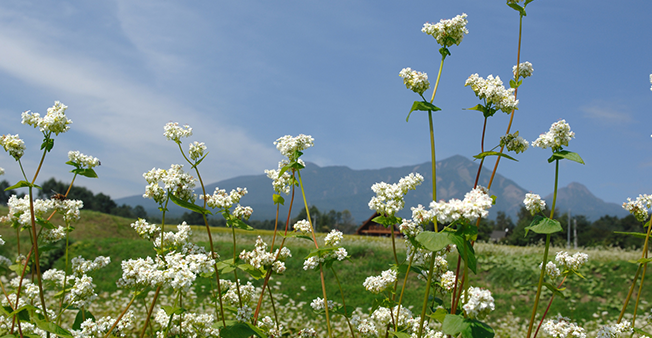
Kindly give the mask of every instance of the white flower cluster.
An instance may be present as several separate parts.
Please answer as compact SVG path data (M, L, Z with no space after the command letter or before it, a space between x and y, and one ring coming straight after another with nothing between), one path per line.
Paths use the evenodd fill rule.
M88 156L83 154L78 151L69 151L68 154L69 161L74 163L80 167L93 168L100 165L100 162L98 158L92 156Z
M240 302L245 303L249 303L255 298L256 294L256 288L249 281L244 286L239 280L239 290L241 298L238 297L238 288L236 283L229 280L224 280L220 279L220 284L222 285L223 291L227 290L222 299L229 304L235 306L239 306ZM259 293L261 289L257 292Z
M0 175L4 175L5 173L5 172L4 168L0 167Z
M20 139L18 134L14 135L9 134L0 136L0 144L14 159L18 161L23 155L26 147L22 139Z
M278 327L274 322L271 317L267 316L264 316L257 324L257 326L267 332L267 336L273 338L280 338L284 329L283 325L279 324L278 323Z
M497 109L509 114L510 113L517 108L519 102L515 97L513 88L506 89L503 84L499 76L493 77L493 75L489 75L486 80L481 77L480 78L477 73L470 76L465 82L465 86L470 86L474 92L480 99L484 99L487 104L494 104Z
M556 254L555 258L556 262L565 268L563 269L577 271L581 266L588 262L588 255L584 253L578 252L571 256L567 252L561 251Z
M333 248L336 250L330 251L322 256L312 256L308 258L304 261L303 268L305 270L312 270L319 266L319 264L324 262L328 259L332 259L340 261L344 260L348 257L348 253L346 249L342 247L338 247L343 237L342 233L338 230L334 229L326 236L324 248Z
M312 338L317 337L317 335L316 331L312 328L307 328L300 330L298 333L298 337L301 338Z
M251 318L253 315L253 311L248 305L244 304L242 305L244 306L237 308L236 320L240 322L245 322L243 323L249 322Z
M488 209L492 207L493 202L492 198L488 195L486 188L478 186L466 194L465 195L464 200L452 199L447 202L443 201L439 202L432 201L430 205L432 217L437 219L441 223L446 224L451 223L460 219L464 219L472 222L478 218L486 218L488 215Z
M597 334L597 338L615 338L624 333L629 335L633 330L631 326L631 323L627 321L623 321L623 322L611 325L605 325L599 330Z
M198 142L196 141L190 144L189 145L189 152L190 158L194 161L201 159L204 155L207 148L203 142Z
M385 327L389 324L393 323L392 318L396 319L396 323L398 327L404 328L411 324L411 320L413 315L410 310L403 306L400 307L400 312L399 312L398 305L391 309L382 306L378 308L372 313L371 317L376 323L378 327Z
M548 261L546 265L545 274L549 276L552 280L554 280L560 276L561 276L561 271L556 265L553 261ZM539 264L539 268L541 268L543 263Z
M529 145L528 141L518 135L518 131L516 133L504 135L500 137L500 147L506 147L508 151L513 151L517 154L523 152L528 149Z
M449 292L453 290L455 286L455 273L452 271L446 271L441 277L441 282L440 280L441 287L445 290Z
M224 189L219 189L219 187L216 187L213 195L200 195L200 198L206 200L207 204L210 208L217 208L227 210L231 208L234 204L238 203L243 196L248 192L246 188L241 188L233 189L228 195Z
M304 150L310 147L314 146L314 139L309 135L301 134L293 138L291 135L286 135L277 139L274 143L279 151L291 161L296 160L295 156L295 152Z
M623 203L622 207L631 213L640 222L645 222L648 217L648 209L652 207L652 195L645 194L641 194L636 200L627 199L627 202Z
M293 225L294 231L301 235L309 236L312 232L310 224L307 220L303 219L298 221Z
M543 148L541 149L551 148L553 152L561 150L563 146L568 146L569 140L575 137L575 133L570 130L570 126L562 119L552 124L549 131L545 134L541 134L532 144L531 146Z
M248 252L244 249L238 257L258 270L264 266L267 270L270 266L277 274L282 274L286 269L284 261L289 257L291 257L291 252L287 247L283 247L279 252L279 248L273 252L267 252L267 245L260 236L258 236L254 250Z
M290 181L291 177L290 173L286 171L281 175L279 175L283 167L288 164L287 160L283 160L278 163L278 170L266 170L264 171L268 178L272 179L272 184L274 188L275 192L279 193L284 192L287 196L290 192Z
M84 259L81 255L71 260L71 270L74 276L81 276L89 272L98 270L108 265L111 261L110 257L98 256L92 261Z
M373 184L371 188L376 194L370 201L368 204L371 210L376 210L380 215L392 216L404 207L404 196L409 190L413 190L424 181L423 175L411 173L407 177L401 178L397 184L390 184L383 182Z
M31 217L29 195L26 195L21 198L16 197L16 195L12 195L7 202L9 209L7 216L0 217L0 222L5 222L10 223L17 222L22 226L27 226L31 225ZM34 199L33 203L34 213L36 217L43 217L47 214L55 210L56 200L50 200Z
M162 233L162 239L160 235L154 236L153 244L155 248L160 249L177 250L181 249L187 251L197 251L193 244L188 241L190 236L192 235L192 229L185 221L181 224L177 225L177 231L175 232L170 231Z
M183 171L183 165L174 164L167 170L154 168L148 172L143 174L148 184L145 189L146 191L143 197L152 199L159 204L164 203L167 197L168 192L170 192L180 199L186 201L194 201L196 195L194 194L195 180L191 175Z
M652 74L650 74L650 81L652 84ZM651 89L652 91L652 86Z
M170 336L189 337L187 338L219 337L219 330L212 327L212 324L216 322L216 318L212 314L206 313L201 314L189 312L185 312L181 315L173 314L171 319L163 309L159 309L156 313L153 319L161 328L166 328L170 325L167 332ZM164 333L158 330L157 337L163 338ZM183 323L181 327L179 325L180 321Z
M234 208L233 214L236 218L241 219L248 220L251 216L253 212L252 208L248 206L242 206L238 204L235 209Z
M434 37L441 46L448 47L454 44L458 45L462 42L464 35L469 33L466 27L467 23L467 14L464 13L448 20L442 19L440 22L435 24L425 23L422 29L423 32Z
M64 200L55 199L53 200L55 210L63 216L64 222L68 223L73 221L77 221L81 218L80 211L83 207L83 201L81 200L66 199Z
M342 232L336 229L332 229L330 233L325 236L325 245L334 247L339 245L343 238L343 236Z
M325 303L324 299L318 297L312 301L310 305L313 309L315 311L323 311L325 308ZM329 310L334 308L336 304L335 304L333 300L328 300L328 306Z
M573 323L571 323L569 318L558 315L556 319L550 319L544 322L542 327L544 332L550 335L554 338L586 338L585 330L577 325Z
M417 278L425 282L427 282L429 271L429 263L433 253L425 249L418 248L413 261L413 265L422 267L421 274L417 274ZM435 260L433 268L433 281L440 281L443 275L448 269L448 263L446 259L446 255L445 250L435 253ZM411 255L414 248L409 244L406 254Z
M146 239L150 239L157 233L162 229L155 224L148 223L145 219L139 218L138 220L130 225L138 234L142 238Z
M541 199L540 195L531 193L526 193L525 198L523 202L527 210L533 215L544 210L546 205L545 201Z
M164 135L168 140L172 140L178 143L182 137L188 137L192 135L192 129L189 125L185 125L182 127L176 122L168 122L164 127Z
M518 66L513 66L513 72L514 76L516 79L521 78L525 78L533 75L533 67L531 63L527 61L522 63L521 62ZM518 75L517 73L517 69L518 67Z
M65 112L68 107L56 100L53 107L48 108L45 117L41 118L39 113L32 113L29 111L22 112L22 124L27 124L39 129L43 132L48 132L55 133L55 135L68 131L72 122L72 121L65 116Z
M116 319L109 316L105 316L96 320L89 318L82 322L80 328L82 330L72 330L72 335L76 338L99 337L104 337L115 323ZM120 320L120 321L112 331L110 335L117 337L124 337L133 329L135 316L134 316L133 311L129 310ZM41 335L42 338L45 335Z
M428 89L430 84L426 73L416 71L409 68L403 68L399 73L399 77L403 78L403 82L407 88L421 95Z
M43 229L41 232L39 237L43 240L44 243L53 243L65 238L67 231L67 229L61 226L58 227L53 229Z
M397 273L394 269L390 269L382 272L380 276L373 276L367 277L363 284L364 287L369 291L375 294L382 292L389 286L395 282L397 278Z
M467 296L466 291L468 291L468 300L463 304L463 309L468 316L473 319L473 318L482 319L488 314L495 309L494 300L492 296L490 291L481 288L471 287L466 290L462 292L461 299L467 300Z

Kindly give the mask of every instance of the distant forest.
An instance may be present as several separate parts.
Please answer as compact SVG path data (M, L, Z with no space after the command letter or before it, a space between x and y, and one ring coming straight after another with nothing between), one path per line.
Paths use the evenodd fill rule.
M643 232L643 225L630 215L620 218L613 216L604 216L592 222L582 215L571 215L571 230L574 234L576 224L577 243L579 247L593 247L598 246L629 248L641 248L643 243L642 238L614 232ZM530 233L525 238L525 229L532 221L534 217L522 206L515 222L503 212L499 211L495 220L483 219L480 223L478 231L478 241L492 241L492 233L494 233L494 241L510 245L523 246L536 244L545 240L545 236ZM125 204L118 206L109 196L102 193L95 194L84 187L73 186L67 198L83 200L85 210L92 210L128 218L146 218L151 222L160 222L160 215L148 215L142 206L131 207ZM347 234L354 234L362 222L355 222L349 211L320 211L316 206L312 206L309 211L317 232L328 232L332 229L337 229ZM39 191L38 198L47 198L56 193L66 194L69 184L51 178L41 184L42 190ZM560 222L564 231L552 235L552 243L561 246L567 243L568 214L561 214L554 218ZM248 224L257 229L272 230L276 227L285 230L285 216L280 216L278 223L273 220L258 221L258 220L247 221ZM184 221L191 225L204 225L201 214L186 211L179 219L166 218L166 223L180 223ZM5 180L0 183L0 204L5 205L11 195L17 194L14 190L4 191L11 185ZM218 216L209 216L208 221L210 226L226 226L225 220ZM306 211L304 207L299 215L290 221L290 225L301 219L306 219ZM549 214L550 210L546 210L544 214Z

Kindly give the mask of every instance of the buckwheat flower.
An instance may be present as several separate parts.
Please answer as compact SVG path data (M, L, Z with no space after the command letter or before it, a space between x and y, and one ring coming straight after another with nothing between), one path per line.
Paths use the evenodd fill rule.
M363 284L364 287L369 291L375 294L382 292L389 286L395 282L397 278L397 273L394 269L390 269L382 272L380 276L373 276L367 277Z
M312 301L310 305L312 307L314 311L319 311L324 310L325 306L325 304L324 299L318 297ZM328 300L328 308L330 309L334 308L335 304L332 300Z
M314 139L309 135L301 134L293 138L291 135L286 135L277 139L274 143L279 151L291 161L297 160L295 152L300 152L310 147L314 146Z
M571 323L569 318L563 317L559 314L556 319L550 319L545 321L542 327L545 333L549 334L554 338L586 338L585 330L573 323Z
M426 23L423 25L422 32L432 36L436 39L437 43L444 47L449 47L454 44L458 45L463 41L464 34L468 34L468 29L466 28L467 22L467 15L464 13L448 20L441 19L439 23L434 24Z
M68 154L69 161L80 167L84 167L90 169L100 165L100 161L96 157L84 155L78 151L69 151Z
M7 202L9 209L7 216L2 218L3 221L11 223L16 222L23 226L31 226L31 216L29 196L27 195L21 198L17 198L16 195L12 195ZM38 217L47 218L46 214L51 213L55 208L54 200L48 200L36 199L33 201L34 215Z
M545 273L553 280L554 280L561 275L561 272L554 262L550 261L548 261L546 265ZM539 266L540 270L542 266L542 262Z
M339 261L341 261L347 258L348 257L348 253L345 248L341 247L331 253L330 256L335 258Z
M301 330L300 330L298 334L299 338L310 338L317 337L317 335L316 331L312 328L306 328Z
M402 78L406 88L411 90L421 95L428 89L430 84L426 73L415 71L408 67L403 69L399 72L399 76Z
M152 199L159 204L164 203L167 197L168 192L172 193L178 198L185 201L194 201L196 197L194 193L195 182L195 178L183 171L183 165L173 164L168 170L160 169L153 169L143 175L147 182L146 191L143 197Z
M224 189L219 189L217 186L213 194L214 195L199 196L207 201L207 205L211 208L217 208L221 209L226 210L230 209L234 204L239 202L242 197L248 193L247 188L241 188L233 189L228 195Z
M520 136L518 136L518 132L514 132L516 133L504 135L500 137L500 144L498 144L502 147L506 147L508 151L513 151L517 154L523 152L528 149L530 143Z
M207 148L203 142L202 143L196 141L190 144L189 145L189 152L190 158L194 161L196 161L203 157Z
M312 270L319 266L320 261L319 257L315 256L311 256L305 260L303 265L303 269L307 271L308 270Z
M541 149L551 148L553 152L561 150L563 146L568 146L569 140L575 137L575 133L570 130L570 126L562 119L552 124L549 131L545 134L541 134L532 144L531 146L543 148Z
M358 325L357 324L357 328L360 333L363 337L376 337L377 335L377 331L376 327L373 322L368 320L369 319L362 319Z
M4 168L0 167L0 175L4 175L5 173L5 172Z
M652 74L650 74L650 81L652 84ZM652 91L652 86L651 89Z
M566 269L576 271L583 265L588 261L588 255L584 253L578 252L571 256L567 252L561 251L556 254L555 260Z
M80 218L80 209L83 208L83 200L75 200L71 199L61 200L55 199L53 203L55 208L57 212L61 214L63 217L64 222L69 223L73 221L78 221Z
M244 206L244 207L238 204L234 210L233 213L234 216L240 219L248 220L252 214L253 213L253 209L252 208L248 206Z
M281 174L280 173L283 167L288 164L288 160L283 160L278 163L278 170L266 170L264 171L268 178L272 179L272 184L276 193L280 194L281 192L287 195L290 193L290 183L291 177L290 173L286 171Z
M441 280L440 282L442 289L443 289L449 292L453 290L455 286L455 273L452 271L447 271L441 276Z
M157 233L162 229L155 224L149 224L145 219L139 218L136 222L129 224L138 234L141 238L146 239L150 239Z
M40 235L42 239L45 243L53 243L58 241L64 238L67 232L66 228L59 226L58 228L52 229L43 229L40 234Z
M406 236L412 238L416 237L419 233L423 232L423 228L415 222L413 220L407 219L403 219L401 224L399 228L400 232Z
M192 129L189 125L185 125L181 128L177 122L168 122L164 127L164 135L168 140L172 140L180 144L180 139L183 137L188 137L192 135Z
M488 105L493 104L497 109L509 114L510 113L517 108L519 101L514 96L515 89L513 88L506 89L498 76L489 75L486 80L476 74L472 74L465 82L465 86L471 86L471 88L479 99L485 100Z
M599 330L597 334L597 338L615 338L624 333L628 334L632 333L633 330L631 326L631 323L627 321L622 322L617 324L609 325L605 325Z
M97 295L94 291L94 287L92 283L93 279L85 274L80 277L76 277L72 288L66 296L65 301L71 305L77 307L82 307L87 308L93 300L97 298Z
M328 246L338 246L343 238L343 235L341 231L334 229L325 237L325 245Z
M533 68L531 63L527 61L522 63L520 63L517 68L517 65L513 66L513 72L514 76L516 79L529 77L533 74ZM516 72L518 67L518 75Z
M0 235L0 245L4 245L5 243L5 242Z
M627 202L623 203L622 207L631 213L640 222L645 222L648 217L648 209L652 207L652 195L642 194L635 200L627 199Z
M119 288L132 288L136 287L140 288L148 286L156 287L162 284L163 280L163 271L159 270L159 265L153 261L152 257L147 257L145 258L131 259L121 262L123 273L121 278L116 283Z
M74 275L79 277L89 272L98 270L108 265L111 261L110 257L99 256L94 259L96 260L90 261L85 259L81 256L77 256L71 260L71 270Z
M72 122L72 121L65 116L65 112L68 107L56 100L53 107L48 108L45 117L41 118L39 114L28 111L22 113L22 123L27 124L39 129L43 132L51 132L56 134L54 135L68 131Z
M238 308L236 318L237 321L244 322L248 322L251 318L253 314L253 310L247 305L243 303L243 306Z
M523 202L527 210L533 215L544 210L546 205L545 201L541 199L540 195L531 193L526 193L525 198Z
M398 317L397 324L400 327L405 327L408 322L408 320L412 318L412 312L404 306L401 306L399 314L398 304L390 312L390 309L382 306L377 309L372 313L371 318L375 320L380 327L385 326L393 322L392 317ZM398 313L398 316L395 315Z
M7 135L3 135L0 139L0 145L2 145L5 151L7 151L14 159L18 161L23 155L26 148L24 142L20 139L18 134L14 135L9 134Z
M411 174L403 178L396 184L389 184L384 182L376 183L370 188L377 194L370 201L368 204L371 210L375 210L382 215L392 216L404 207L404 195L407 194L408 190L413 190L423 182L424 178L419 174L410 173Z
M476 288L471 286L466 290L462 292L461 299L467 302L462 306L466 314L472 319L476 318L480 319L484 318L487 314L495 309L494 300L492 296L490 291L480 288ZM466 291L468 291L468 300L467 298Z
M460 219L464 219L472 222L478 218L486 218L488 215L488 209L492 207L493 201L489 195L485 187L478 186L466 194L464 200L452 199L447 202L443 201L437 202L434 201L430 203L430 207L433 218L436 218L440 223L445 224L451 223Z
M300 220L296 222L293 226L294 230L298 233L302 235L310 235L312 232L310 224L307 220L303 219L305 220Z

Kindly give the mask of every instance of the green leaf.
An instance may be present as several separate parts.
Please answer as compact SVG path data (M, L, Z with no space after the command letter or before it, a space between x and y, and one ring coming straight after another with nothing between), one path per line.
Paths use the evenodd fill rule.
M434 252L439 251L451 244L455 244L454 243L450 236L454 236L454 233L446 231L438 232L425 231L417 235L416 239L418 243L419 243L428 250Z
M84 321L88 319L92 319L94 323L95 322L95 318L92 314L91 312L84 310L79 310L76 316L73 324L72 327L73 330L79 330L81 329L81 325Z
M36 186L24 180L21 180L16 184L12 186L5 189L5 191L7 191L19 188L25 187ZM40 190L40 187L39 188Z
M411 336L411 335L405 332L401 331L396 332L391 330L387 332L392 336L394 336L400 338L410 338Z
M437 111L441 110L441 109L428 102L424 101L415 101L413 104L411 109L406 119L406 122L409 121L409 118L412 112L416 110L419 111Z
M162 310L163 308L164 310L168 316L172 316L174 314L179 315L187 311L186 309L182 307L177 307L171 306L167 305L169 306L161 306Z
M284 205L284 198L279 194L273 194L273 203L276 204Z
M508 6L516 10L520 13L521 16L525 16L527 15L524 8L515 3L508 3ZM526 4L528 3L526 0Z
M451 55L450 51L445 47L443 47L439 49L439 51L443 58L445 59L446 57ZM450 37L446 37L448 38L453 41L449 43L451 44L450 45L457 42L452 38Z
M15 272L19 275L23 273L22 272L24 267L24 265L18 264L14 264L10 266L9 267L10 270ZM26 273L28 273L30 272L30 268L28 264L26 271Z
M231 220L227 220L227 224L230 226L236 227L241 229L249 231L253 231L255 229L254 228L244 222L240 219L229 219Z
M628 262L636 264L643 264L647 263L652 262L652 258L641 258L637 260L629 260Z
M233 264L233 259L227 259L229 260L220 261L216 263L216 266L220 273L228 273L234 271L236 267L234 263Z
M49 221L37 216L36 218L35 216L35 222L40 225L44 228L52 230L52 229L56 229L56 226L52 223Z
M467 329L470 325L463 316L457 315L447 314L444 319L442 326L442 331L447 334L454 336Z
M71 172L79 175L91 178L96 178L98 177L95 171L91 168L86 169L78 168L71 171Z
M615 234L619 234L632 236L641 238L645 239L647 236L647 234L646 233L628 232L624 232L614 231Z
M61 327L53 322L42 320L36 317L32 317L33 321L36 325L38 327L43 330L54 334L60 337L69 338L73 338L72 334L67 330Z
M465 110L474 110L483 112L483 114L487 112L486 106L479 104L475 106L470 108L466 108Z
M436 311L429 315L432 318L443 324L444 321L447 314L448 315L449 314L447 310L443 308L439 307Z
M474 156L473 157L477 159L482 159L488 156L497 156L504 157L511 160L518 162L516 159L504 153L502 153L494 151L486 151L484 152Z
M463 337L468 338L493 338L495 334L494 330L488 325L480 321L476 320L470 320L470 334L467 332L469 331L467 328L466 332L463 332Z
M168 194L168 195L172 201L172 202L181 207L204 215L209 214L213 214L208 210L202 207L198 206L193 203L188 202L180 199L173 194Z
M54 139L48 138L46 138L41 145L40 149L43 150L44 150L45 148L46 152L50 152L53 149L54 145Z
M381 215L382 216L378 216L371 220L374 222L382 225L386 227L387 228L396 224L400 224L403 220L399 217L393 216L388 217Z
M537 215L533 220L529 226L525 228L525 236L527 236L528 231L532 231L539 234L551 234L562 231L562 228L560 224L557 220L553 220Z
M564 298L568 298L561 292L563 290L558 289L553 285L552 284L547 282L543 282L543 285L556 295Z
M633 328L633 330L634 332L640 334L638 335L652 337L652 333L648 332L638 328Z
M266 335L259 329L248 323L237 322L233 321L226 321L227 325L224 327L221 320L212 326L220 329L220 337L229 338L246 338L255 335L262 338L266 338Z
M581 157L576 153L564 150L559 150L561 151L554 152L550 158L548 160L549 164L556 160L567 159L581 164L585 164Z
M245 271L246 272L252 277L257 280L265 277L266 273L266 272L263 268L257 269L253 266L249 264L239 264L237 267L241 270Z

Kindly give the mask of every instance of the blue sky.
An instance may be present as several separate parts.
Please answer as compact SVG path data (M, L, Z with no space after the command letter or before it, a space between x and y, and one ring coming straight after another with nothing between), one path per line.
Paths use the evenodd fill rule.
M163 126L171 120L194 127L193 141L205 142L211 153L201 167L205 182L214 182L239 175L262 174L264 169L275 168L281 156L271 143L282 135L312 134L316 147L305 151L304 159L322 166L343 165L360 170L429 162L428 126L425 114L414 113L408 124L404 120L416 95L405 88L397 73L405 66L428 73L434 85L440 58L435 40L420 31L423 24L467 12L469 33L460 46L451 47L435 102L443 110L434 114L438 160L460 153L468 158L480 152L480 134L483 120L479 112L461 110L481 103L464 83L469 74L500 76L507 83L517 56L518 14L502 1L258 1L17 1L0 2L0 134L19 134L29 147L23 163L32 176L39 158L40 132L20 123L20 112L30 110L44 114L56 99L69 106L67 114L74 122L71 131L56 138L55 149L48 157L39 182L52 176L68 181L67 151L77 150L100 158L99 179L77 181L81 185L116 198L143 193L145 184L141 174L155 167L165 168L183 161L174 143L163 138ZM651 193L652 147L650 72L652 44L652 2L640 0L622 3L603 0L536 0L528 6L528 16L524 18L521 60L533 63L534 73L519 90L519 106L513 128L531 142L559 119L566 119L577 136L567 149L581 154L587 165L567 161L561 165L560 186L579 181L605 201L620 203L641 193ZM519 162L501 161L499 172L529 190L545 196L553 191L554 165L546 163L551 151L532 148L518 156ZM491 148L506 129L508 115L499 112L488 124L487 147ZM20 179L19 170L12 158L2 151L0 163L12 183Z

